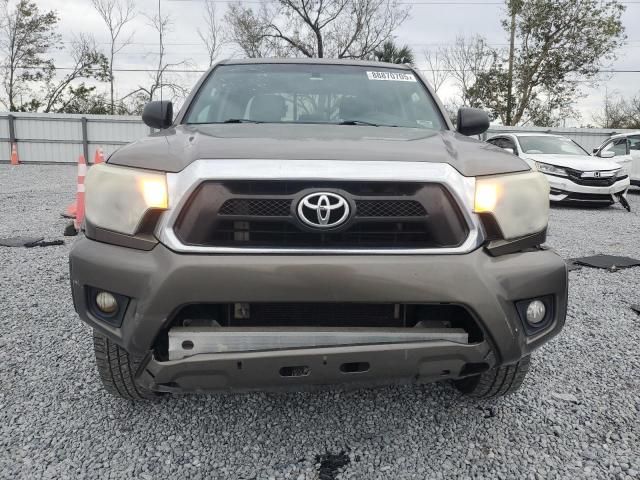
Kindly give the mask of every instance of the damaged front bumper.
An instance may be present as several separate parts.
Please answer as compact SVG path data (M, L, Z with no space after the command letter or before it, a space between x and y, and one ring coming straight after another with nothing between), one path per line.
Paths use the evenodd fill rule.
M550 201L555 202L597 203L612 203L617 202L620 196L625 197L630 186L630 182L628 177L616 181L613 185L607 186L592 186L580 185L567 178L559 177L551 175L546 175L550 186Z
M138 381L147 388L159 391L202 391L226 389L265 389L339 383L385 383L394 380L423 382L475 374L497 365L515 363L558 333L564 325L567 305L567 275L565 262L551 250L536 250L493 257L482 249L459 255L218 255L176 254L161 244L146 252L79 238L70 255L72 289L76 310L85 322L135 356L144 359L137 374ZM335 328L321 329L308 326L279 330L243 327L241 333L229 328L180 329L171 323L180 309L193 304L232 304L242 301L252 305L273 302L356 304L384 303L408 305L456 305L468 312L483 332L480 339L469 339L466 332L451 328L442 331L432 328L377 329ZM106 290L129 299L122 320L112 326L92 313L89 291ZM527 331L517 307L521 301L538 297L551 299L550 321L534 333Z

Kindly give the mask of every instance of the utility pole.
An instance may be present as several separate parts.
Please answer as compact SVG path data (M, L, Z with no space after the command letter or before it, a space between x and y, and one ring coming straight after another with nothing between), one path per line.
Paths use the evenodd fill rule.
M513 117L512 112L513 104L512 100L513 86L513 71L515 43L516 21L516 15L520 8L520 0L510 0L508 4L511 16L510 31L510 39L509 56L508 67L507 100L506 125L511 126Z
M159 33L159 58L162 59L163 49L163 31L161 11L161 0L158 0L158 11ZM162 78L163 72L161 64L160 66L159 84L160 94L160 101L164 100L163 99L162 90L163 83Z

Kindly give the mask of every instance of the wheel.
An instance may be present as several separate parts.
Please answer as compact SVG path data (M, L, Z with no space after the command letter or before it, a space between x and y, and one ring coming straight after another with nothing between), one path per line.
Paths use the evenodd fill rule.
M488 398L497 397L516 392L520 388L529 369L530 363L530 355L522 358L519 362L510 365L506 365L491 369L481 374L453 381L458 390L467 395L478 398Z
M146 389L137 384L134 377L137 370L142 359L133 357L127 352L111 341L106 337L94 331L93 337L95 358L98 372L102 382L106 390L113 395L124 399L131 400L151 399L158 398L159 394Z

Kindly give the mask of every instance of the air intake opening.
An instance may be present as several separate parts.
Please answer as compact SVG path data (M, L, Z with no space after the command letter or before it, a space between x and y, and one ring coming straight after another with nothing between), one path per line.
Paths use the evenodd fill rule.
M340 364L340 371L344 373L360 373L368 371L370 368L370 364L367 362L351 362L347 363Z

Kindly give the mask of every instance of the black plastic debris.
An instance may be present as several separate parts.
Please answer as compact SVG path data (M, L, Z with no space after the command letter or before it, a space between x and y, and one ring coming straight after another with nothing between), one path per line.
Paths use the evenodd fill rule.
M576 264L595 268L606 269L612 271L631 267L640 266L640 260L628 257L607 255L594 255L596 256L582 257L569 260Z
M633 311L639 315L640 315L640 304L633 304L630 306Z
M351 462L347 454L343 451L338 454L325 454L316 456L316 463L319 464L318 471L319 480L335 480L340 470Z
M44 240L32 244L26 245L25 244L26 248L41 247L56 246L63 245L64 241L63 240L59 240L45 241Z
M0 239L0 246L13 247L24 247L28 248L39 247L44 247L62 245L65 243L61 240L45 241L43 237L20 237L15 237Z
M0 246L13 247L31 247L44 240L44 237L34 237L18 236L16 237L6 238L0 239Z

